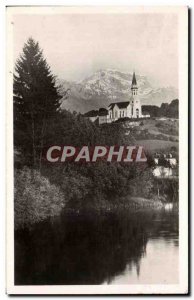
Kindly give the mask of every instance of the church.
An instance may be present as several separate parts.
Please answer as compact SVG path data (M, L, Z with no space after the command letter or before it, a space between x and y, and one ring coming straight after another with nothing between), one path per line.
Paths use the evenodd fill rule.
M120 118L126 118L124 117L133 118L141 118L142 116L142 110L140 100L138 96L138 88L135 73L134 71L133 75L131 87L131 96L129 97L129 101L124 102L120 102L112 103L108 106L108 118L111 122L114 121L118 120Z
M129 101L111 103L108 107L107 109L101 108L99 110L91 111L85 114L85 117L88 117L91 121L96 122L98 121L99 124L107 123L111 123L118 120L118 119L125 118L135 119L142 118L147 118L151 116L149 115L143 115L142 113L142 109L140 100L138 96L138 87L135 72L133 74L131 88L131 94L129 98Z

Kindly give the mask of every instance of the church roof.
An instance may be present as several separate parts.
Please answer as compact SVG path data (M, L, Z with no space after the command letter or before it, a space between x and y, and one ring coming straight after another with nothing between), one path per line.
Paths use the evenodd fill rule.
M114 109L112 108L116 105L120 108L118 109L123 109L128 107L129 103L129 101L124 101L126 102L120 102L112 103L109 105L109 109Z
M136 79L135 72L133 72L132 83L132 85L137 85Z

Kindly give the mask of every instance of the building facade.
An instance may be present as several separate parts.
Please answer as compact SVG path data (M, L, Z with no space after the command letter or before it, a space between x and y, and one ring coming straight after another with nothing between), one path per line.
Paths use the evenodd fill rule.
M135 73L134 71L133 75L131 87L131 95L129 99L129 101L123 102L112 103L108 106L109 118L111 121L115 121L121 118L126 118L124 117L131 118L140 118L144 117L142 114L142 109L140 100L138 96L138 88Z

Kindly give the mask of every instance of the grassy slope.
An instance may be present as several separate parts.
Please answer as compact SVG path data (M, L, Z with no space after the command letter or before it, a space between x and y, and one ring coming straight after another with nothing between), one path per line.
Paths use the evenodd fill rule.
M166 149L170 149L172 146L177 148L178 151L178 138L179 140L178 134L178 130L179 124L178 120L174 119L164 118L157 118L155 119L151 119L143 120L139 122L140 125L132 128L128 127L131 133L134 137L137 145L141 145L145 148L144 149L152 152L153 151ZM145 131L147 131L147 135L145 137Z
M157 140L157 139L155 140L137 140L136 143L137 145L142 146L143 146L145 150L152 151L160 150L165 149L171 148L172 146L176 146L174 147L178 148L178 142L174 142L162 140Z

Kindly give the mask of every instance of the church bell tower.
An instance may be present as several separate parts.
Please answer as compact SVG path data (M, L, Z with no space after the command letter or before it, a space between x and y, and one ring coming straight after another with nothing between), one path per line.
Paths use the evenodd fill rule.
M135 72L133 72L132 85L131 86L132 96L133 96L137 95L138 89L137 83L136 79Z
M138 89L135 73L134 71L133 74L131 88L131 93L132 93L131 97L131 101L130 101L132 106L131 110L131 114L132 118L141 118L142 116L142 110L140 100L138 96Z

